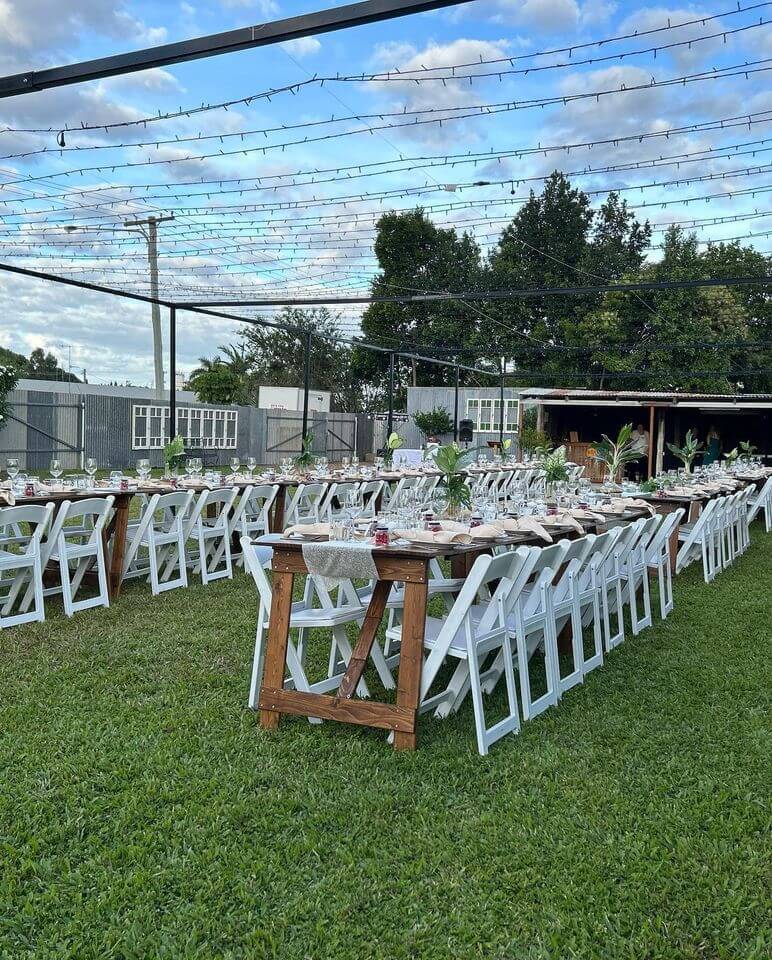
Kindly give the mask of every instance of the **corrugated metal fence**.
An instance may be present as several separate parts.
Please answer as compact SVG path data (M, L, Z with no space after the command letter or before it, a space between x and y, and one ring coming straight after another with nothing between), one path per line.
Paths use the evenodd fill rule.
M48 391L14 390L8 396L11 418L0 431L0 458L18 457L22 470L46 470L54 457L60 460L65 470L79 470L85 458L94 457L101 469L133 467L139 457L147 457L155 467L163 464L162 449L134 448L133 443L133 407L157 403L147 399L90 393L55 393ZM302 413L277 409L265 410L247 406L227 407L238 412L236 448L196 448L211 462L226 464L235 453L244 458L252 456L261 464L275 464L284 457L296 455L301 450ZM336 460L356 452L362 457L371 452L373 437L372 423L367 418L353 414L312 412L308 422L314 436L313 453ZM224 407L178 402L178 409L220 410Z

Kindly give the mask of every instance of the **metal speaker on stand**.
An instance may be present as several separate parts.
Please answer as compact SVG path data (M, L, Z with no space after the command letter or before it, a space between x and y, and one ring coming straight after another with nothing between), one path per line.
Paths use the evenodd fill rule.
M471 443L473 440L474 424L473 420L465 419L459 421L459 432L458 430L459 441L463 443Z

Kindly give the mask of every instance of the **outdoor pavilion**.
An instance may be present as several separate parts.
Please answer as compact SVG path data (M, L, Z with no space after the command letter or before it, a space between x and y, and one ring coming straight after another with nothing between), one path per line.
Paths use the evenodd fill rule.
M667 464L667 442L680 444L689 428L703 441L711 428L717 428L725 453L746 439L758 447L762 455L771 455L770 438L772 427L772 394L735 395L664 392L532 388L521 393L521 401L537 406L538 422L545 425L553 439L565 442L569 459L593 467L587 452L605 433L613 437L624 423L643 424L650 435L645 473L649 478L662 470Z

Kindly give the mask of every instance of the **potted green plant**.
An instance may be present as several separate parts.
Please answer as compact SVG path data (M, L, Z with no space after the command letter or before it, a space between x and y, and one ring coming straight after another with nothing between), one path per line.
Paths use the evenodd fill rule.
M454 429L454 423L449 413L446 408L440 406L428 411L421 412L414 415L413 419L416 425L424 435L427 440L434 438L438 439L443 435L451 434Z
M739 447L735 447L725 455L725 460L729 466L733 465L736 460L740 457L740 452L738 448Z
M740 453L741 459L751 459L756 453L758 448L750 443L750 441L742 441L740 444Z
M653 478L648 479L644 480L640 483L640 488L641 492L646 493L655 493L658 488L658 484L657 480Z
M185 454L184 441L182 437L178 435L168 442L163 449L166 476L176 476L183 465Z
M554 496L555 485L560 482L564 482L568 480L568 471L566 463L566 453L565 446L560 446L553 451L545 454L541 468L545 471L546 492L548 497Z
M392 432L387 439L383 454L384 465L389 469L392 468L394 451L404 446L404 442L398 433Z
M314 462L314 455L312 451L314 436L312 431L308 431L302 439L301 444L301 451L294 459L294 464L298 471L305 472L309 470Z
M606 470L605 482L610 485L616 484L620 474L626 464L639 460L643 455L637 448L635 442L631 440L633 428L632 422L622 426L615 441L611 440L606 434L602 434L602 440L595 444L594 452L592 458L605 466Z
M702 444L698 440L697 436L691 430L687 430L683 447L679 447L674 444L668 443L667 446L674 456L684 464L684 470L686 474L691 474L693 461L702 448Z
M463 450L455 443L439 446L434 456L435 463L442 476L436 488L439 496L444 502L446 515L451 518L458 517L462 510L469 507L471 502L471 492L466 480L464 469L475 459L476 449Z

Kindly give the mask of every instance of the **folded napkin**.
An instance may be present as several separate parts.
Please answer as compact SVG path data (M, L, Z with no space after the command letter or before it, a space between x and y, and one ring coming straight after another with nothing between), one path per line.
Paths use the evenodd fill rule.
M649 502L638 498L629 498L621 502L623 502L627 507L641 508L645 509L652 515L654 515L656 511Z
M0 506L4 505L9 506L14 506L16 502L15 495L13 491L11 481L6 482L0 482Z
M302 547L303 557L310 575L321 578L329 588L339 585L343 580L352 579L377 580L378 574L373 557L371 544L351 541L328 541L315 543L304 543Z
M438 531L420 530L401 530L399 529L394 531L396 537L415 543L444 545L455 544L467 544L472 542L472 538L469 532L465 532L448 530L443 529Z
M472 539L476 539L487 540L494 539L500 536L505 532L503 526L495 521L491 523L481 524L469 529L469 533Z
M571 516L577 519L591 520L597 522L602 522L606 519L600 514L587 509L580 508L576 508L569 511Z
M284 536L290 536L296 534L300 534L308 536L329 536L330 532L330 524L325 522L317 522L319 523L297 524L285 529Z
M617 500L612 500L611 504L599 506L598 508L599 512L607 516L611 515L614 516L620 516L624 514L626 507L623 501Z
M555 523L563 526L567 526L573 529L580 534L584 534L584 528L570 512L562 512L551 518Z
M532 533L547 542L552 543L552 537L537 519L530 517L523 517L519 518L507 518L497 521L505 532L521 532Z

